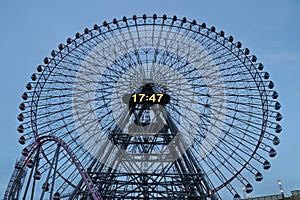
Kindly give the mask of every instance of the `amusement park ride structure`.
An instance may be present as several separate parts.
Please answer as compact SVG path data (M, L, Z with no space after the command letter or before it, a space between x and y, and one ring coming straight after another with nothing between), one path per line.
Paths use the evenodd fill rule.
M277 135L282 131L279 122L283 118L278 111L281 106L277 100L278 94L274 89L274 83L269 80L270 74L264 70L263 64L257 62L257 57L250 54L250 49L242 47L242 43L237 41L212 27L182 18L152 15L144 15L140 17L134 16L129 18L115 19L111 22L104 21L102 26L94 25L93 29L85 29L83 34L77 33L74 39L68 38L65 44L59 44L58 49L51 52L51 57L44 58L44 64L37 67L37 72L31 76L32 81L26 85L27 91L22 96L23 101L19 106L21 113L17 116L20 123L17 129L22 135L19 140L20 144L25 145L20 159L16 164L5 194L4 200L23 199L95 199L221 199L219 191L225 187L232 195L234 199L240 199L239 190L234 186L243 184L245 192L249 193L253 191L252 181L263 181L262 170L268 170L271 166L267 157L273 157L277 154L273 146L281 143Z

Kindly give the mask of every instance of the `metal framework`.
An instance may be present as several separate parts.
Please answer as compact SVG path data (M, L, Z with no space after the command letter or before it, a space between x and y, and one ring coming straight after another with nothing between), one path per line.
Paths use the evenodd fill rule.
M260 171L269 169L271 165L266 156L273 157L277 154L272 146L281 143L277 135L282 129L278 122L283 118L278 111L281 106L277 100L278 94L274 89L274 83L269 80L269 75L248 48L242 48L241 42L235 42L232 36L226 37L224 32L197 22L164 15L160 17L155 15L117 19L109 23L104 21L102 26L94 25L93 29L85 29L83 34L77 33L74 39L68 38L65 45L60 43L57 50L53 50L50 57L44 58L44 65L39 65L26 87L28 91L22 95L23 101L20 105L18 132L22 134L19 141L22 145L29 143L23 150L21 159L16 163L14 171L6 191L4 199L181 199L222 199L217 191L226 187L235 200L240 198L239 191L235 186L244 185L246 194L252 192L252 180L260 181L264 178ZM124 97L129 94L168 94L171 102L164 104L158 104L146 102L132 105Z

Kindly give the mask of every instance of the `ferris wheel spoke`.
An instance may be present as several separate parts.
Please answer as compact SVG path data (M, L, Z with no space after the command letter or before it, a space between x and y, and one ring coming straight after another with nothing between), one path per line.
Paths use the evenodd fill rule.
M210 154L213 158L218 160L220 162L218 163L223 163L223 165L227 171L227 172L231 173L231 176L234 176L238 171L229 161L228 163L228 158L225 158L223 155L224 152L230 158L234 160L242 166L243 166L242 162L240 162L235 158L234 158L231 156L235 154L229 154L228 151L227 151L222 148L217 148L219 149L216 149ZM246 181L246 179L242 176L240 176L239 179L242 183L245 183ZM212 172L216 171L214 170L216 169L212 169ZM232 149L231 150L230 148L231 152L233 152ZM239 159L242 157L238 157ZM245 159L244 162L246 162Z
M245 139L243 139L241 140L245 142L243 143L240 142L240 138L237 136L233 134L231 134L228 132L227 131L227 136L231 136L229 137L232 138L236 143L237 141L237 145L238 143L240 147L243 147L243 149L241 148L239 148L239 150L246 154L250 157L251 155L252 154L247 152L252 152L253 149L249 148L249 146L244 144L245 143L250 144L254 146L256 146L252 143L249 143L249 141ZM224 139L223 139L219 141L227 144L232 145L233 145L234 148L236 148L236 146L234 146L231 141L228 141ZM259 159L262 157L258 157L260 158L258 159L257 160L254 156L253 158L256 160L262 163ZM222 131L226 131L224 130L219 130ZM218 128L217 126L216 128ZM211 134L213 134L212 132Z
M251 136L246 133L250 132L250 130L246 130L242 129L238 126L236 125L232 125L234 124L224 121L220 121L224 124L231 127L232 128L238 131L240 134L247 135L248 140L249 139L253 139L254 141L257 139L252 136ZM238 138L242 140L244 140L245 143L255 146L256 144L254 143L249 142L251 141L245 140L243 138L239 138L239 136L236 136L225 130L221 129L218 127L212 124L212 126L213 126L221 131L225 132L228 136L232 136ZM253 135L260 136L260 134L256 134L253 132L252 131Z

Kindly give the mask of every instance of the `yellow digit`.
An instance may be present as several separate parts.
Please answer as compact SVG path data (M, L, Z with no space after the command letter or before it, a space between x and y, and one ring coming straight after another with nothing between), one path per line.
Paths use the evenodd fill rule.
M163 94L157 94L155 95L159 96L158 101L156 102L160 103L161 99L163 96Z
M134 94L132 95L133 99L133 102L136 103L136 94Z
M140 98L139 102L141 103L145 95L146 94L139 94Z
M150 98L148 99L151 100L153 102L155 102L156 101L155 94L152 94Z

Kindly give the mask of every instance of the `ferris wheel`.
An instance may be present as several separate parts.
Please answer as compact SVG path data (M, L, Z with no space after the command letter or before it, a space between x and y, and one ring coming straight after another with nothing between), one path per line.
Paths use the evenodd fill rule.
M268 73L254 55L238 41L215 28L182 18L152 15L144 15L140 17L135 16L96 25L91 29L84 29L83 33L76 33L74 39L68 38L65 44L58 44L58 50L51 51L51 56L44 59L44 64L37 67L37 72L30 76L32 80L26 86L27 90L22 96L23 101L19 107L21 111L17 118L21 122L17 129L22 134L18 143L25 145L20 159L16 165L5 194L5 199L177 199L221 199L219 191L226 188L232 195L234 199L240 199L240 190L235 186L244 186L246 194L253 191L253 182L263 180L262 171L267 170L271 167L269 159L277 155L273 145L278 145L280 141L277 135L283 130L279 123L283 116L278 112L282 105L277 101L278 95Z

